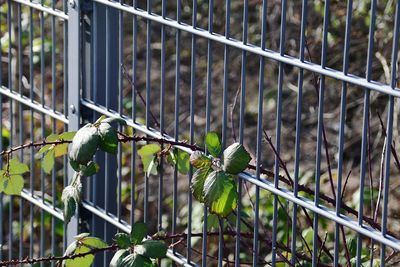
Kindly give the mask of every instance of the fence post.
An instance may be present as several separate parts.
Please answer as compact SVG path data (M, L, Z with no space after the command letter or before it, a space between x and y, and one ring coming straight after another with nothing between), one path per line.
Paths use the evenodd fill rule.
M69 106L67 115L69 120L68 130L73 131L78 130L80 126L80 91L81 86L80 73L80 56L81 52L80 47L80 0L68 0L68 32L67 36L68 40L67 42L68 48L67 52L68 64L67 70L68 74L68 104ZM67 243L70 244L74 239L72 238L78 234L78 217L74 216L71 220L66 231L67 238ZM68 170L68 181L70 182L73 176L74 171L69 165Z

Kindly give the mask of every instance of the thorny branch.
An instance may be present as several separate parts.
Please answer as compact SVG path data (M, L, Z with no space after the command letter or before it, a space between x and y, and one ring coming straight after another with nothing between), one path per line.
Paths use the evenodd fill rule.
M136 135L128 136L122 133L119 133L119 142L141 142L139 141L152 142L179 147L183 147L191 149L193 151L204 151L204 149L195 144L189 144L186 140L176 141L170 139ZM71 141L62 140L52 141L48 141L45 140L37 142L29 142L23 145L16 146L0 152L0 156L9 156L13 153L20 150L29 148L34 147L41 147L47 145L56 145L68 143L71 143ZM363 215L363 220L371 226L377 230L381 231L381 225L372 218ZM314 196L314 191L310 188L304 185L299 184L298 186L299 192L303 192ZM320 199L325 201L334 207L336 203L334 199L322 193L320 195ZM358 211L357 211L343 203L341 208L347 212L357 217L358 217ZM274 172L260 167L260 173L267 176L268 179L274 179ZM284 183L290 186L292 185L291 179L281 175L279 175L279 180ZM256 170L256 166L252 164L248 164L248 170ZM389 235L396 237L397 235L391 232L388 232Z

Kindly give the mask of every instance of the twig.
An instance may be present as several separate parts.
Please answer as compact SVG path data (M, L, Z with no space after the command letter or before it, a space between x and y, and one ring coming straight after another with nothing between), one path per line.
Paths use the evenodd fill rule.
M282 160L273 143L271 138L265 130L263 130L263 131L265 138L273 151L277 157L280 164L285 173L289 180L291 186L293 186L293 181L288 170L286 166L286 163ZM322 244L322 248L331 260L333 260L333 256L323 243L317 232L317 234L319 243ZM308 213L307 208L306 210L303 206L301 208L305 214L307 219L307 221L310 227L313 228L313 225L312 220Z
M132 90L138 95L145 108L147 105L146 101L139 90L137 90L136 86L129 75L124 63L122 63L121 66L123 76L125 77L131 86ZM150 115L152 118L157 127L160 127L160 122L159 124L158 120L151 110L149 110Z
M330 161L329 152L329 145L327 140L326 133L324 125L323 120L321 121L322 129L322 134L324 143L325 153L327 163L329 179L332 193L333 194L333 198L336 202L336 195L333 180ZM343 244L345 249L345 253L348 266L351 266L350 254L347 243L343 225L340 225L340 229L342 233ZM313 71L314 87L316 92L317 98L318 100L319 98L319 83L314 72ZM312 57L307 41L305 43L308 55L312 61Z
M69 255L57 256L52 256L36 258L30 258L20 259L5 261L0 262L0 266L9 266L21 264L33 264L43 262L55 261L59 261L61 262L65 260L69 260L81 257L84 257L88 255L92 255L100 252L117 250L118 246L114 244L113 245L105 247L106 248L94 248L87 252Z
M394 158L396 167L397 167L398 171L400 171L400 161L395 148L394 141L393 142L391 145L391 152ZM380 122L382 132L385 137L387 137L387 132L384 124L379 112L377 112L378 117Z
M241 88L239 88L236 93L233 104L232 103L230 115L231 125L232 136L235 143L237 141L235 129L234 120L234 112L237 102L238 97L241 90Z
M322 247L319 251L318 257L317 264L319 264L321 256L322 256ZM325 236L322 244L325 245L327 238L327 233L325 233Z

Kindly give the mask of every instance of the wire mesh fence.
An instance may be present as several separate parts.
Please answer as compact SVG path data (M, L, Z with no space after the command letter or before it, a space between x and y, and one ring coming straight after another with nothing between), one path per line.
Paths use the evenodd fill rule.
M44 138L52 133L76 130L87 121L94 121L101 115L124 118L129 126L119 129L128 134L138 134L203 145L203 136L211 130L220 133L223 148L237 140L251 152L253 168L238 175L237 188L240 199L236 210L221 229L215 216L193 198L190 187L194 169L184 176L161 157L157 174L145 174L137 153L142 144L120 144L116 157L98 151L95 158L102 170L84 182L84 200L77 217L66 227L63 222L60 190L73 177L66 158L58 159L50 176L42 171L34 149L23 151L17 156L30 164L31 171L21 197L0 196L0 260L61 254L76 233L89 231L109 242L116 231L129 231L133 222L144 221L154 232L187 233L186 238L168 251L168 259L162 260L160 265L209 266L235 265L352 266L398 265L400 244L398 217L399 185L397 178L400 166L396 151L399 138L398 70L399 14L400 1L286 1L227 0L223 1L170 1L162 0L132 1L86 0L52 1L6 0L0 6L1 57L0 72L1 151L9 147ZM105 253L96 259L95 266L106 266L112 255ZM224 236L223 231L233 231L233 236ZM177 147L191 154L190 149Z

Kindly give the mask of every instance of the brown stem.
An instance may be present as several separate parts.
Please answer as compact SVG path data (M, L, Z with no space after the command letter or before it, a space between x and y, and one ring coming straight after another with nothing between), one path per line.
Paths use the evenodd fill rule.
M81 257L84 257L88 255L92 255L100 252L117 250L118 246L114 244L113 245L105 247L106 248L94 248L89 251L88 252L75 254L59 256L51 256L36 258L15 259L15 260L4 261L0 262L0 266L9 266L21 264L33 264L43 262L55 261L59 261L61 262L65 260L69 260Z

